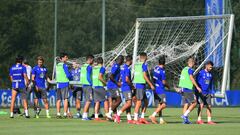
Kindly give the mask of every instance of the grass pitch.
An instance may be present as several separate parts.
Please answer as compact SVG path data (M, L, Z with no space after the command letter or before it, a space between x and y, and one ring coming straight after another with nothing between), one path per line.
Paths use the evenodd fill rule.
M213 108L213 121L217 122L217 125L199 125L195 124L187 125L183 125L180 116L182 111L181 108L167 108L164 112L164 119L169 123L165 125L156 125L152 124L146 125L131 125L126 123L126 117L122 116L123 121L119 124L111 122L103 122L87 121L83 121L79 119L55 119L55 109L51 109L50 111L52 118L50 119L45 118L45 111L43 108L39 119L33 118L33 110L30 110L31 114L31 119L26 119L20 116L16 116L14 119L10 119L8 115L0 115L0 135L76 135L123 135L127 134L132 135L160 135L158 134L167 135L223 135L227 134L232 135L240 135L240 108ZM196 109L190 115L191 122L195 123L197 117L196 114ZM151 114L154 110L154 107L147 110L147 115ZM204 112L203 120L206 121L205 110ZM3 109L3 111L8 111L8 109ZM74 111L74 109L71 110Z

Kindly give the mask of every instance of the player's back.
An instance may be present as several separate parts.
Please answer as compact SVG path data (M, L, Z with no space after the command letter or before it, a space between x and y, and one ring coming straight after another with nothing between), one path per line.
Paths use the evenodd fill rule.
M116 63L112 66L111 71L111 73L109 74L113 75L114 80L117 82L119 81L120 77L120 70L121 72L120 65ZM107 83L107 87L110 88L118 88L117 84L115 84L110 78Z
M10 70L10 75L11 75L13 80L18 81L19 80L20 81L24 81L24 71L26 71L26 68L21 64L16 64L12 66Z
M131 74L130 67L126 64L124 64L121 68L121 72L119 73L121 73L122 87L126 86L130 86L129 85L126 81L126 77L128 76L131 80Z
M154 68L153 77L157 91L159 89L164 90L164 86L162 82L162 81L166 79L165 74L165 69L160 67L161 66L157 66Z
M24 76L24 72L26 75L26 67L25 67L21 64L17 64L13 65L10 69L10 75L12 78L12 88L23 88L25 87Z

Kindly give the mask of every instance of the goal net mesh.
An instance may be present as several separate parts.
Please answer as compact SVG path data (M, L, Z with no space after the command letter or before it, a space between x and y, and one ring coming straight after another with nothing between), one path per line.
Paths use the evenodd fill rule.
M187 59L191 57L195 58L196 62L195 71L195 75L202 69L204 68L204 63L210 59L214 64L213 74L214 84L212 89L219 92L222 88L223 77L223 73L225 61L225 57L231 57L226 55L226 49L229 33L230 19L230 15L226 16L206 16L184 17L151 18L143 18L137 19L138 28L138 40L136 45L137 49L137 55L141 52L146 52L148 55L148 60L147 60L150 70L154 68L158 63L158 58L163 55L167 56L166 57L166 72L169 84L173 86L177 86L178 84L181 72L182 69L187 66Z
M113 49L109 51L105 52L105 58L104 62L108 72L112 64L119 55L130 55L134 54L134 47L137 47L136 52L137 55L142 52L146 52L148 56L147 62L149 66L150 74L154 67L158 64L158 58L163 55L167 56L166 57L166 67L167 79L171 86L177 86L179 81L179 77L182 69L187 65L186 60L190 57L194 57L196 61L195 71L195 75L204 67L204 63L209 60L213 61L214 65L214 68L212 72L214 77L214 85L213 89L216 91L221 90L222 81L223 77L223 73L225 62L225 57L227 42L229 34L230 15L223 15L221 16L205 16L183 17L150 18L138 18L136 23L129 32L123 40ZM70 59L69 63L75 61L81 65L81 64L85 62L85 57ZM95 57L99 57L103 55L100 53L95 55ZM139 59L136 55L136 61ZM137 40L136 44L133 43Z

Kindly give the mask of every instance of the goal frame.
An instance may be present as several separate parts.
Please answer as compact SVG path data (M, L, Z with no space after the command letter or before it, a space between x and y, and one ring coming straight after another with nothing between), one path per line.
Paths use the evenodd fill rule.
M227 83L230 83L229 78L230 80L230 56L232 37L234 21L234 14L225 14L223 15L217 15L199 16L192 16L174 17L166 17L148 18L138 18L136 19L135 36L133 58L132 69L134 72L134 66L136 62L137 58L138 45L139 35L140 28L139 27L142 22L146 22L163 21L170 21L189 20L197 20L216 19L220 19L229 18L230 16L228 34L227 41L227 45L226 45L223 70L223 75L220 93L215 93L214 97L225 98L227 87L231 85Z

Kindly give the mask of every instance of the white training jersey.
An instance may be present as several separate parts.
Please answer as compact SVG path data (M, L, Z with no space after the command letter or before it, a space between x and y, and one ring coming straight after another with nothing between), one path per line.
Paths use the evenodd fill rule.
M31 87L32 85L31 79L32 67L29 65L25 65L24 63L24 65L26 68L27 76L30 82L30 85L27 87ZM25 82L26 84L26 79Z
M30 65L26 65L26 68L28 79L31 80L32 67Z

